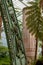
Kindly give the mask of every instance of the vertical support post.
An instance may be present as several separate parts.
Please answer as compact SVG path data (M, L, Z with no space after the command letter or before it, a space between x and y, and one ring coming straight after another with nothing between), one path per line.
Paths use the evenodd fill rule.
M1 32L2 22L2 18L0 14L0 40L1 38Z

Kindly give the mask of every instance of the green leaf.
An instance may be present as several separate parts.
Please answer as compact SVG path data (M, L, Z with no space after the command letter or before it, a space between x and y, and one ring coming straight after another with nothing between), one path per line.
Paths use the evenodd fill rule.
M37 2L33 1L29 2L27 3L29 4L33 4L31 5L39 4Z
M35 6L33 5L34 6L29 6L23 9L29 10L30 9L34 9Z
M33 12L30 16L29 13L25 20L28 22L30 19L32 20L36 19L34 18L37 17L37 14L34 14L37 12Z
M35 11L35 7L34 9L28 10L25 15L27 15L33 13Z
M27 11L25 15L27 15L26 20L25 18L27 27L28 28L30 33L33 35L35 34L35 38L37 35L39 39L41 35L41 39L43 39L43 19L41 15L41 8L39 6L39 1L35 1L34 3L33 1L28 3L31 4L28 8L27 6Z

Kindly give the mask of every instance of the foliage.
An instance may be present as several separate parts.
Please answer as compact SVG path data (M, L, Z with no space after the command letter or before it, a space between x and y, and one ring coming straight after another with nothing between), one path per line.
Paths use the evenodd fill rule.
M0 52L7 52L8 50L8 48L4 46L0 46Z
M33 60L31 63L31 65L35 65L36 63L37 62Z
M0 46L0 65L4 64L5 65L10 65L10 60L8 50L8 48L4 46Z
M39 61L43 62L43 58L40 54L40 56L35 62L35 60L31 62L31 65L36 65L36 63L39 59Z
M42 40L43 38L42 34L43 36L43 19L41 15L41 14L40 1L38 0L36 0L28 3L31 5L26 8L28 11L27 10L26 15L28 15L28 17L26 19L27 28L28 28L30 33L33 35L33 34L38 38Z
M38 59L41 61L43 61L43 56L41 55L40 54Z
M0 59L0 65L4 64L5 65L10 65L10 61L8 55L7 57L1 58Z

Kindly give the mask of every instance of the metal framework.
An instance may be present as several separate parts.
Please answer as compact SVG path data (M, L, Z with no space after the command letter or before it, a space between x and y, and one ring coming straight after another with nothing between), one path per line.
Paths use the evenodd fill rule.
M10 59L11 60L10 65L27 65L26 54L25 56L25 51L22 39L22 37L20 29L16 15L13 5L12 0L0 0L0 7L1 15L2 17L5 30L7 42L9 51Z

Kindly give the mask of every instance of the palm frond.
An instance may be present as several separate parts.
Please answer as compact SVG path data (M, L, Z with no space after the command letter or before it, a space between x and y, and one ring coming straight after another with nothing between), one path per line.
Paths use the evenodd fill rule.
M34 6L29 6L23 9L29 10L27 9L32 9L36 6L32 5Z
M35 10L35 8L33 9L30 10L30 9L24 14L27 15L33 13Z
M33 20L37 18L34 18L38 15L34 13L36 13L37 12L33 12L33 13L29 15L29 13L25 20L26 21L28 22L30 19Z
M31 5L39 4L37 2L33 1L26 3L29 4L33 4Z
M35 1L36 2L29 2L29 4L32 4L28 7L27 8L27 12L24 14L27 15L26 20L25 18L27 27L28 28L30 33L33 35L35 34L35 37L37 34L38 37L42 36L41 32L42 34L43 32L40 31L43 31L43 19L41 15L41 10L39 6L38 5L39 3ZM39 34L40 34L40 35L39 36Z

